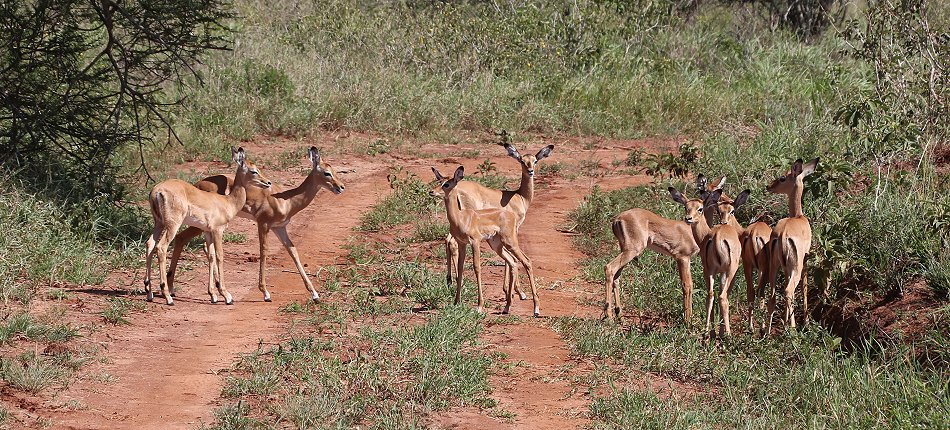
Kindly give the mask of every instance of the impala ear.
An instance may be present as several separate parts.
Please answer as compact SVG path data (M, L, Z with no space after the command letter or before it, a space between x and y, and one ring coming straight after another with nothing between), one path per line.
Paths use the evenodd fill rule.
M431 169L434 174L437 181L442 181L445 179L442 175L435 167L431 167Z
M538 151L536 155L536 160L540 160L549 156L553 150L554 149L554 145L553 144L545 147Z
M246 161L246 155L242 146L236 150L232 147L232 160L239 165L243 166Z
M816 156L816 158L810 161L803 166L801 174L803 176L807 176L813 173L816 169L818 165L819 160Z
M464 176L464 168L463 166L459 166L456 170L454 174L453 180L457 182L462 180Z
M803 160L800 158L793 163L791 170L791 172L793 176L797 176L802 173L803 167Z
M737 208L747 203L747 202L752 190L746 189L739 194L736 198L733 203L733 208Z
M675 188L671 186L672 187L668 187L668 190L673 200L681 204L685 205L687 201L683 195Z
M695 184L698 192L699 192L701 196L705 194L708 190L707 191L706 186L708 182L706 177L702 174L701 174L696 178L696 182Z
M717 205L720 198L722 194L722 190L717 189L707 193L703 200L703 206L706 207L713 206Z
M507 151L509 156L513 157L514 158L519 161L521 161L522 157L515 147L514 147L508 143L504 143L503 145L504 147Z
M314 146L311 146L308 151L308 158L314 166L319 166L321 159L320 150Z
M726 176L722 176L715 187L715 189L720 190L722 190L726 183Z

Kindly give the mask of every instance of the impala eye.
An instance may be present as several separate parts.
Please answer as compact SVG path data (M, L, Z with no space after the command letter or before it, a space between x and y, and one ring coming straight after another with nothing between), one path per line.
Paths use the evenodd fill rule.
M332 176L330 172L324 172L324 176L326 177L330 177Z
M704 212L703 211L703 208L699 208L698 211L700 213Z
M447 182L446 182L442 184L442 188L444 188L444 189L449 187L449 183Z

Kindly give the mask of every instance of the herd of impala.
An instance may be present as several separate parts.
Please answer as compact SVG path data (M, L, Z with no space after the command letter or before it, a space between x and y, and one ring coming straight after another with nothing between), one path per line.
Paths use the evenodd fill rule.
M798 159L789 170L766 187L766 191L788 196L789 215L772 227L760 220L744 228L735 220L734 211L749 200L750 190L741 191L734 199L724 194L725 176L710 184L702 174L696 180L698 199L689 199L672 186L668 190L673 200L685 208L684 222L668 219L641 208L630 209L617 216L610 225L622 252L605 266L606 290L605 314L608 319L619 318L622 312L619 292L615 285L623 268L647 248L675 259L682 283L685 322L691 321L693 285L689 260L699 253L707 288L706 329L709 333L713 320L715 279L719 275L720 336L731 334L728 294L741 261L747 285L749 331L754 330L754 309L764 307L767 284L771 286L766 315L759 328L765 333L771 332L775 303L776 280L779 269L786 274L784 324L793 329L796 325L793 307L797 285L802 284L804 315L807 320L807 281L805 277L805 256L811 245L811 226L802 211L803 178L816 170L818 158L806 163ZM219 292L229 306L234 300L223 284L223 231L236 215L256 221L260 248L259 288L267 302L272 300L265 281L266 243L268 231L273 231L287 250L314 302L320 299L301 262L286 229L293 216L310 204L321 187L339 195L345 188L330 165L322 160L318 149L312 146L307 154L313 168L301 185L289 190L278 190L247 158L243 148L231 151L237 168L233 179L223 175L210 176L194 184L171 178L154 186L148 198L155 225L147 244L145 281L146 299L152 301L151 279L152 257L158 254L160 290L168 305L173 305L175 269L184 246L193 238L203 233L209 266L208 289L212 304L217 302ZM534 196L534 177L537 163L551 154L555 146L545 146L534 155L523 156L512 145L503 143L508 154L522 165L521 185L514 191L493 189L464 179L464 167L458 167L450 177L432 168L436 181L430 196L443 198L450 232L446 238L446 282L451 286L453 267L456 280L455 304L460 303L464 262L468 246L472 245L479 312L484 304L481 276L480 241L484 239L505 263L504 288L506 301L503 313L510 311L513 290L524 300L528 297L519 289L518 263L526 269L536 317L540 315L540 304L531 263L519 245L518 234ZM169 268L166 262L168 246L174 239L174 250ZM752 280L755 271L760 274L757 284ZM182 224L188 227L176 235Z

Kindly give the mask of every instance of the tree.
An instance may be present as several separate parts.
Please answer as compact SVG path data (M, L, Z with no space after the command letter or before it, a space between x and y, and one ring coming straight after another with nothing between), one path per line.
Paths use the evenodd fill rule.
M0 121L0 165L24 174L69 181L79 190L114 191L115 155L120 148L137 144L140 156L144 146L161 140L177 138L169 120L169 108L178 103L163 90L190 77L198 77L194 67L208 50L225 49L229 30L224 24L232 15L230 5L227 0L22 0L0 2Z

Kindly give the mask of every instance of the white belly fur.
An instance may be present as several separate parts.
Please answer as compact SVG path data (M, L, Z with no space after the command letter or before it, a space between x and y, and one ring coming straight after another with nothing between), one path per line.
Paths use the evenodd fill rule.
M199 228L203 230L207 231L209 228L208 224L203 220L196 217L191 214L184 219L183 224L190 226Z

